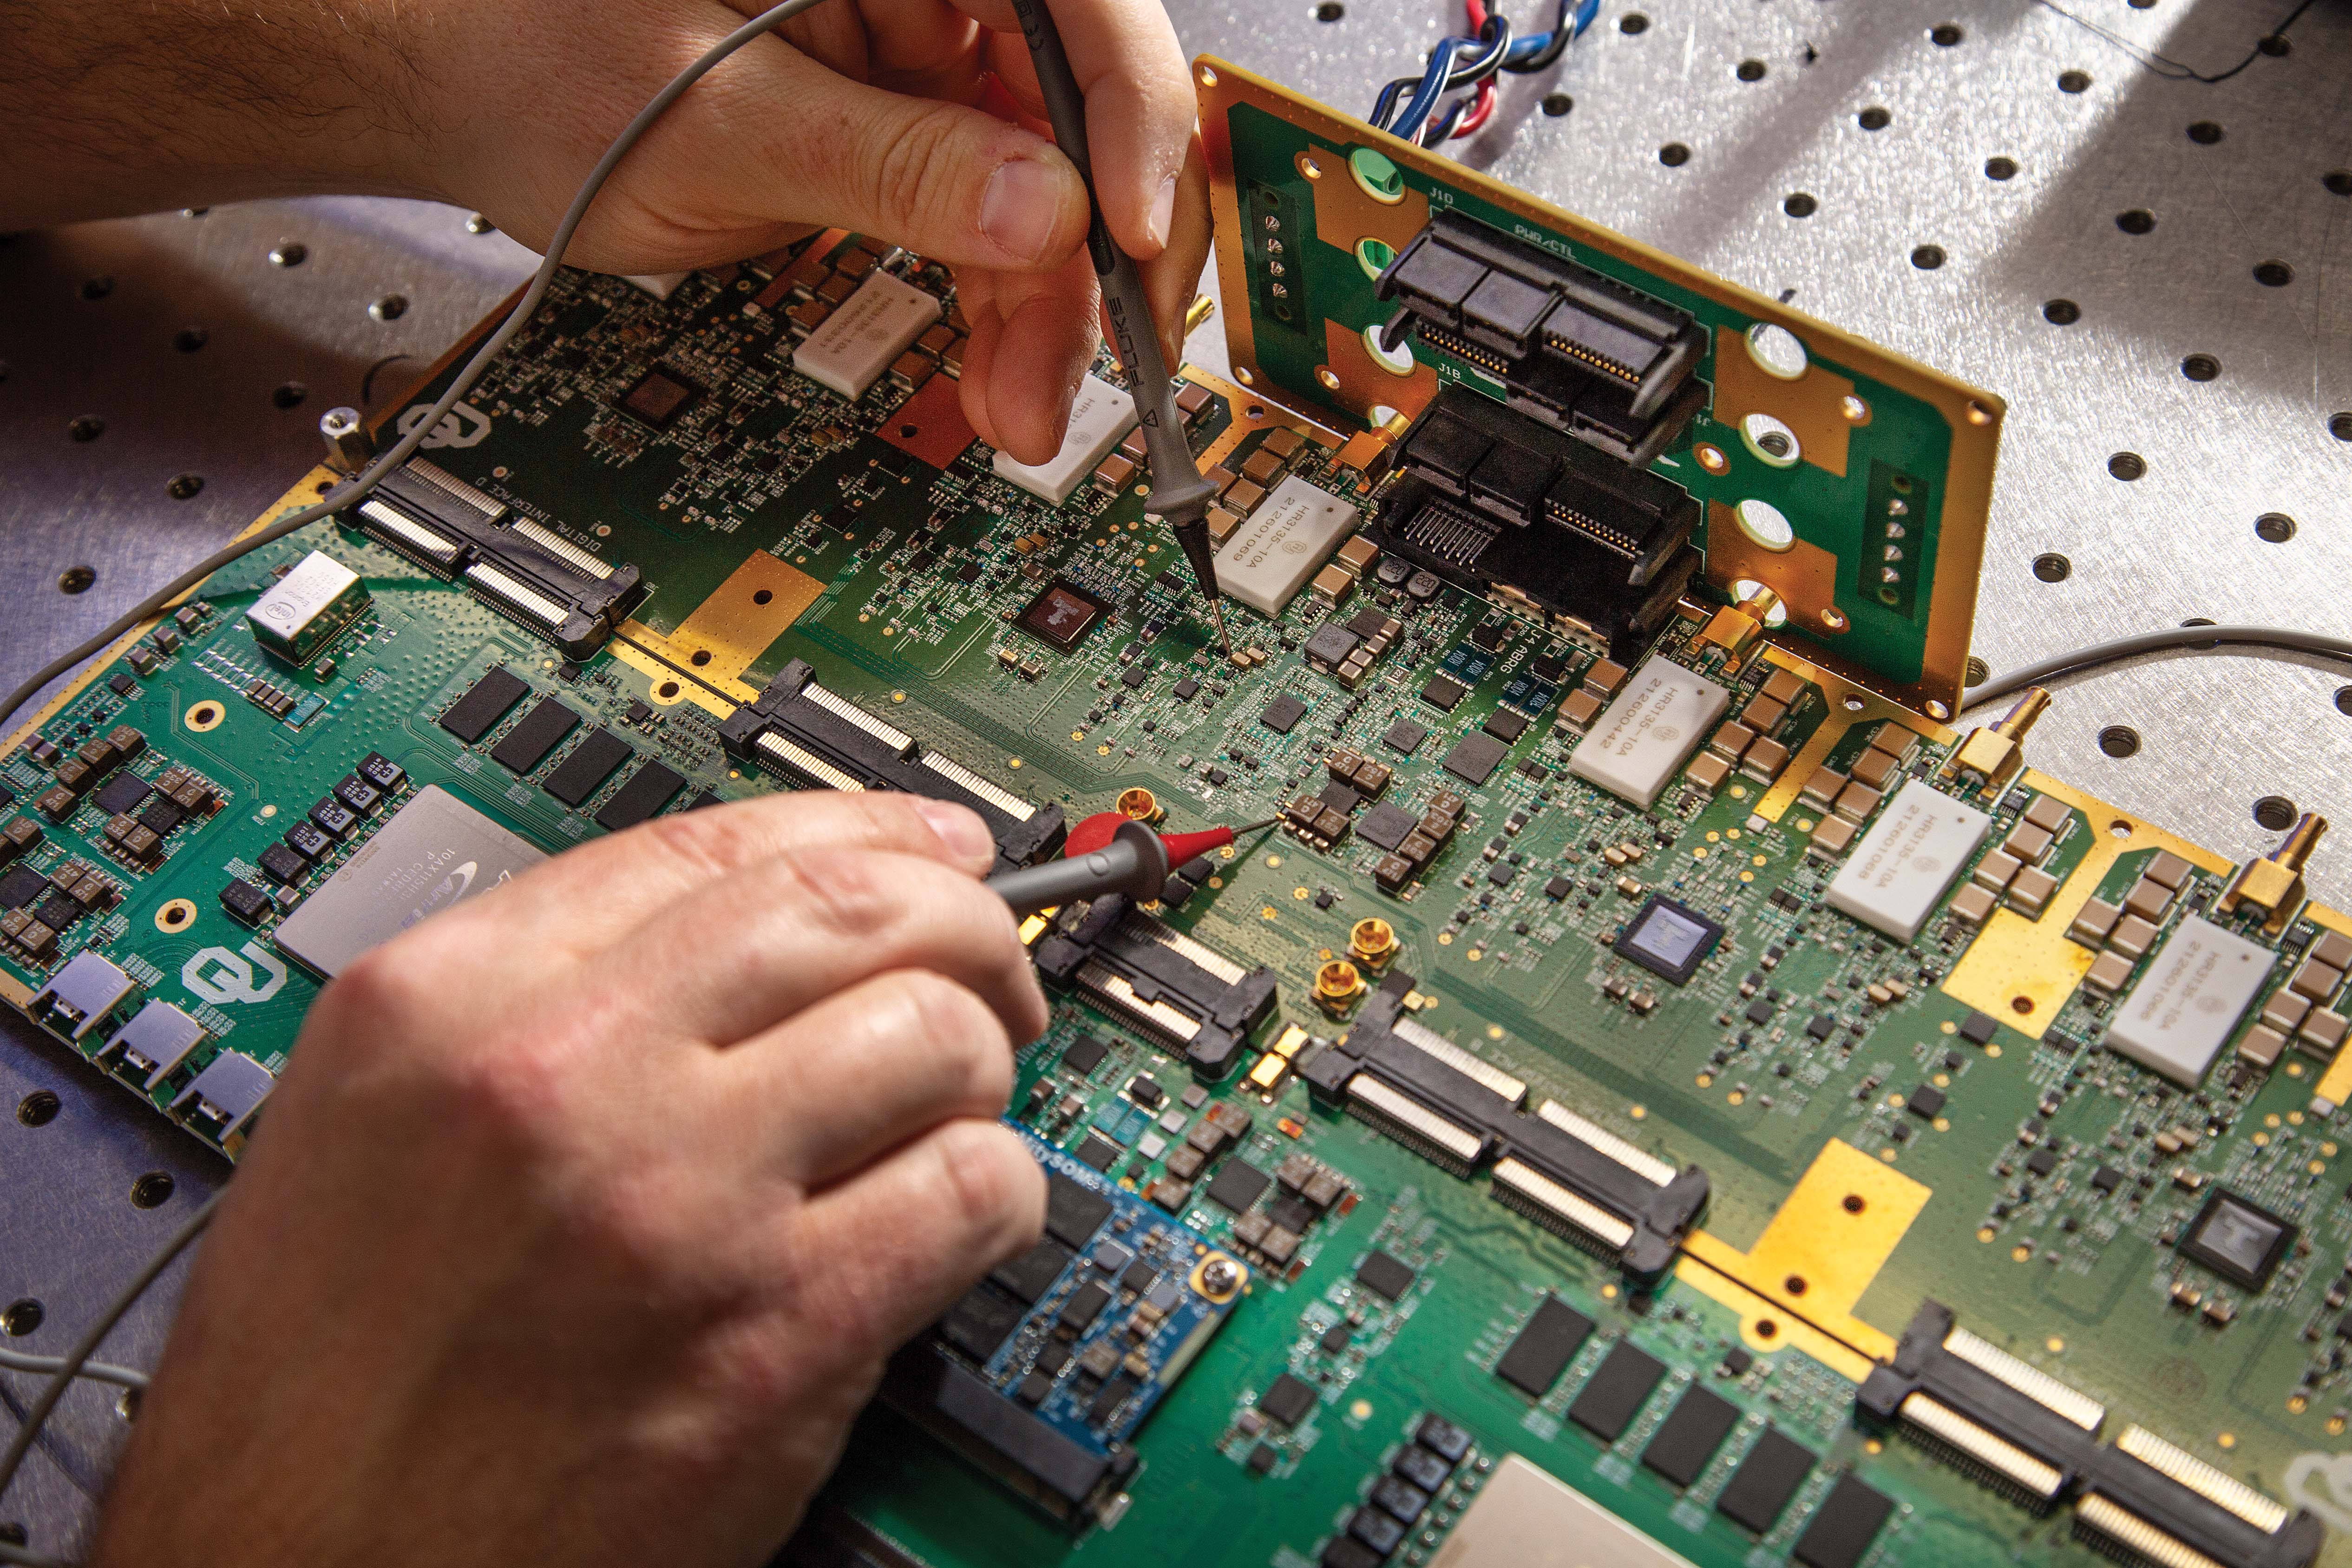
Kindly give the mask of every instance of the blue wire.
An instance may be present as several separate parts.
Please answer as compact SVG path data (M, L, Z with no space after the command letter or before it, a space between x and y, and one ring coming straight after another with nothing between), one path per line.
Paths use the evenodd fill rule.
M1427 74L1389 129L1394 134L1406 140L1414 140L1418 129L1441 93L1455 56L1465 45L1476 47L1478 40L1472 38L1451 37L1441 41L1433 54Z
M1400 136L1431 144L1444 140L1466 109L1466 100L1456 103L1439 122L1436 135L1417 135L1439 99L1453 86L1454 60L1462 50L1480 48L1486 41L1478 37L1455 37L1441 40L1417 86L1409 78L1391 80L1380 91L1369 123ZM1599 0L1559 0L1557 20L1551 32L1512 37L1497 61L1479 61L1472 69L1480 79L1495 70L1525 69L1528 61L1556 52L1556 45L1581 35L1597 17ZM1414 87L1412 95L1399 111L1397 99L1408 85Z

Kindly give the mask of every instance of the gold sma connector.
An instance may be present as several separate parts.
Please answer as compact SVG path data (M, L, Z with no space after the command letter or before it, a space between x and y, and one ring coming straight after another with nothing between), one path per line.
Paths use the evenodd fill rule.
M2242 903L2265 913L2264 931L2272 936L2281 933L2305 900L2306 892L2303 871L2310 855L2328 827L2327 820L2316 814L2305 812L2287 834L2273 855L2251 860L2240 869L2216 904L2219 913L2233 913Z
M1116 808L1119 814L1134 821L1149 823L1157 820L1162 813L1152 790L1138 786L1126 789L1117 798Z
M1326 1011L1337 1016L1354 1005L1365 990L1362 974L1354 963L1346 959L1335 959L1322 964L1317 972L1315 986L1315 999Z
M1943 776L1978 784L1989 791L1998 791L2020 772L2023 764L2021 740L2048 708L2051 696L2043 688L2028 687L2002 718L1969 734L1944 764Z
M1350 952L1357 962L1376 971L1382 969L1395 958L1399 946L1393 928L1384 919L1375 916L1359 920L1350 931Z
M1738 604L1720 609L1693 640L1699 645L1721 647L1727 653L1727 667L1736 666L1761 640L1772 613L1782 606L1780 596L1770 588L1759 584Z

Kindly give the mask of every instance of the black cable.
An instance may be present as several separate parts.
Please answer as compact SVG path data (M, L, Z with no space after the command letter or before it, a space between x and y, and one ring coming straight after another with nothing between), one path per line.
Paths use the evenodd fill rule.
M2101 668L2138 655L2174 649L2224 646L2264 648L2316 655L2352 663L2352 640L2292 629L2243 626L2200 626L2171 627L2111 640L2045 658L1968 689L1962 706L1964 710L1992 701L2057 675Z
M2225 82L2243 71L2265 52L2264 45L2273 38L2284 40L2286 31L2309 9L2314 0L2302 0L2236 65L2216 74L2205 74L2158 52L2148 50L2101 25L2068 10L2053 0L2036 0L2041 5L2123 50L2150 72L2168 79L2191 80L2209 85Z

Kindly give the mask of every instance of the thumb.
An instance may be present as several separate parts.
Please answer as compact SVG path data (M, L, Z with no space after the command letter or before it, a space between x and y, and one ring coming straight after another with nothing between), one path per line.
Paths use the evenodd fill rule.
M977 110L866 87L803 61L813 80L775 101L795 104L801 134L781 144L790 150L772 174L790 209L887 239L951 266L1031 271L1053 269L1069 258L1084 242L1089 220L1086 190L1074 166L1050 141Z

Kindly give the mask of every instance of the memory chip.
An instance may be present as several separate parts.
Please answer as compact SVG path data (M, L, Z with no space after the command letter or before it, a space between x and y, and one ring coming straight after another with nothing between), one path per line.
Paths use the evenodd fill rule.
M1701 1474L1739 1418L1739 1408L1704 1387L1690 1387L1643 1447L1641 1463L1679 1488L1686 1488Z
M988 1362L1026 1314L1024 1306L984 1283L973 1287L951 1307L940 1324L940 1337L982 1363Z
M1769 1532L1801 1488L1815 1463L1815 1455L1775 1429L1769 1427L1743 1459L1715 1501L1716 1510L1759 1536Z
M549 697L541 700L500 739L490 753L494 762L518 773L527 773L541 763L581 722L580 716L558 700Z
M1357 509L1297 476L1286 477L1225 541L1216 555L1216 574L1221 593L1276 618L1324 563L1343 538L1354 531L1360 517Z
M1049 582L1015 618L1014 625L1065 654L1073 652L1086 635L1110 612L1111 605L1065 578L1057 577Z
M587 734L541 784L546 792L563 805L576 807L593 795L632 753L630 746L608 731L599 728Z
M1596 1368L1568 1409L1568 1416L1605 1443L1612 1443L1625 1431L1664 1374L1664 1364L1628 1342L1621 1341Z
M595 825L609 831L619 832L656 815L682 790L686 782L684 777L660 762L648 761L633 774L594 816Z
M1848 1475L1842 1477L1815 1511L1811 1521L1790 1551L1793 1560L1808 1568L1856 1568L1895 1505L1891 1500Z
M1068 1176L1056 1173L1048 1174L1045 1232L1075 1250L1085 1247L1114 1208L1112 1201Z
M1542 1399L1593 1331L1593 1321L1548 1293L1495 1366L1495 1375L1533 1399Z
M493 666L441 716L440 726L468 745L480 740L530 689L526 683L503 667Z
M1025 1305L1034 1306L1053 1288L1076 1255L1051 1238L1042 1238L1026 1252L998 1266L989 1276L991 1280Z
M276 946L316 974L331 979L362 954L432 915L504 883L546 858L544 854L439 786L430 784L418 792L276 929Z

